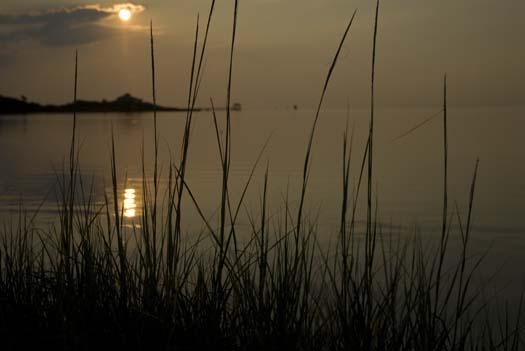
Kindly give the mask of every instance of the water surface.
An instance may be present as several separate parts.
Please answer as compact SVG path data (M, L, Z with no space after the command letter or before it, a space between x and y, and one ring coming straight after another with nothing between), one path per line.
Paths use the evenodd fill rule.
M518 268L524 265L525 233L525 107L452 108L449 114L449 193L451 217L457 208L464 221L475 162L479 157L480 163L474 208L473 251L480 252L490 248L487 264L493 271L502 267L497 279L516 290L523 285L525 275ZM434 236L441 223L443 180L443 131L442 116L438 116L414 132L400 139L396 138L427 118L439 112L439 108L378 109L376 120L374 188L377 192L379 215L386 231L397 232L407 235L417 230L423 235ZM307 139L314 114L309 110L247 110L233 114L232 127L233 138L232 147L231 183L232 201L237 200L259 154L263 150L261 159L245 201L246 205L242 212L256 214L259 208L265 167L269 167L269 216L282 214L283 202L288 197L292 207L297 204ZM57 181L67 164L73 119L68 115L1 116L0 121L0 217L4 222L16 214L21 206L30 212L39 209L38 220L44 224L53 222L57 214ZM111 192L110 161L112 128L115 136L120 205L124 207L126 223L136 223L142 210L142 159L144 154L148 182L151 182L153 158L153 122L151 114L83 114L78 116L78 133L80 168L87 185L93 183L95 201L104 204L104 192ZM337 232L341 199L342 148L343 134L347 126L353 138L352 159L352 188L358 176L367 135L369 111L353 108L349 111L323 110L315 137L312 164L306 209L307 215L318 220L321 236L329 237ZM216 210L219 206L221 174L216 135L211 114L204 112L194 115L187 182L211 223L216 223ZM179 161L185 113L161 113L158 117L160 168L163 187L167 182L169 163ZM198 231L203 225L190 201L186 199L187 213L184 218L184 228L189 232ZM248 216L242 215L238 225L249 228ZM358 217L365 218L364 211L358 211Z

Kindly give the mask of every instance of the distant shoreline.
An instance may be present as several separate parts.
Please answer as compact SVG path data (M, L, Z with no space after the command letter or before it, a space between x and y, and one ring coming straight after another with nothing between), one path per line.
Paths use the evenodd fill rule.
M167 107L153 104L132 96L129 94L125 94L112 101L91 101L79 100L74 103L70 103L63 105L43 105L36 103L27 101L25 97L19 99L8 97L0 96L0 115L22 115L52 113L62 114L71 113L125 113L162 112L188 112L189 108ZM195 112L211 111L211 108L197 107L191 110ZM241 104L235 104L230 108L236 112L241 110ZM219 108L215 110L224 110L227 108Z

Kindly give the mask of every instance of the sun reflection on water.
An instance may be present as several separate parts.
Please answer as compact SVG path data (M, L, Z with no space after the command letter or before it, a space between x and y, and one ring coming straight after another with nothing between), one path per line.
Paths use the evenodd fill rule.
M127 188L129 189L125 189L124 196L124 216L127 218L134 218L136 215L137 204L136 203L136 190L132 188Z

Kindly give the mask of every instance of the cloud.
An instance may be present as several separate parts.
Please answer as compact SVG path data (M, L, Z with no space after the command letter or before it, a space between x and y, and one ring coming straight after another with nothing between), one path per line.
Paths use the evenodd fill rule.
M105 6L98 4L92 4L71 8L56 9L38 13L12 15L0 14L0 43L13 43L26 40L33 40L47 46L59 46L80 45L95 42L112 36L122 30L108 25L104 21L117 16L120 10L127 9L136 14L143 12L146 8L141 5L130 3L123 3L110 6Z

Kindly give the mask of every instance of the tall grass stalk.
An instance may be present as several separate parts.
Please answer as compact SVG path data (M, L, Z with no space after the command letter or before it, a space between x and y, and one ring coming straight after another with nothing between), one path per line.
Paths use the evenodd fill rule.
M296 224L296 234L298 237L301 230L302 215L306 193L308 187L308 183L310 171L311 154L316 130L322 107L324 100L332 75L337 63L339 56L356 15L357 10L355 10L345 30L343 35L326 77L316 112L313 124L311 129L306 152L302 176L302 184Z

